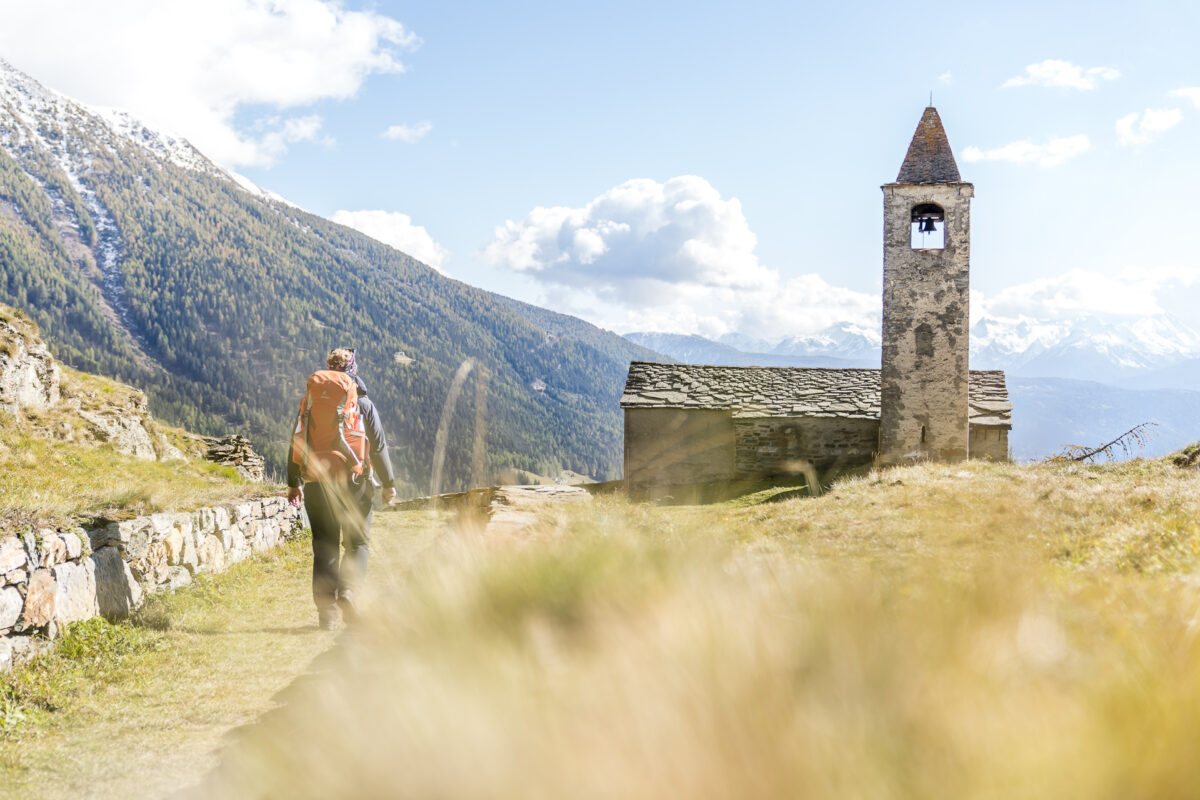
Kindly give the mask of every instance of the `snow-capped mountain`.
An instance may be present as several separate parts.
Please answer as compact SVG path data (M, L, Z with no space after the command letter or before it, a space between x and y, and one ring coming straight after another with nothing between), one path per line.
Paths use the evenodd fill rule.
M728 366L795 366L818 367L868 367L878 363L878 356L874 361L849 359L818 355L790 355L768 352L744 351L733 346L694 335L638 332L626 334L624 338L638 345L668 356L672 359L683 363ZM747 336L740 341L753 342Z
M1003 319L984 317L972 327L971 361L973 368L1002 368L1016 375L1060 377L1113 383L1130 379L1139 374L1162 370L1200 356L1200 333L1180 320L1165 314L1152 317L1125 317L1114 315L1084 315L1068 321L1043 322L1029 318Z
M229 177L184 139L154 129L122 110L87 106L43 85L0 58L0 106L24 125L0 129L6 145L21 143L10 141L11 137L32 136L38 144L54 152L62 167L70 174L75 153L63 136L63 130L75 129L84 131L101 143L114 147L124 143L133 143L179 166L216 175Z
M770 354L780 356L821 357L853 361L878 361L880 350L880 332L878 326L866 326L848 322L841 322L812 334L794 336L773 340L752 337L736 332L723 335L716 341L745 353Z
M870 327L844 322L826 328L814 334L786 338L777 343L769 352L779 354L812 356L816 355L854 360L879 359L881 340L879 326Z
M1200 389L1199 370L1194 365L1200 358L1200 332L1178 318L1166 314L1150 317L1134 317L1092 314L1068 320L1044 321L1030 317L1010 318L982 316L971 329L970 366L977 369L1004 369L1012 375L1067 378L1113 384L1162 388ZM827 359L829 365L878 365L880 357L880 334L877 328L843 322L814 334L767 340L730 332L715 342L702 337L665 334L630 334L631 340L681 361L736 365L752 363L763 365L805 364L815 366L814 358ZM1155 380L1148 384L1138 378L1153 375Z
M0 58L0 107L22 124L11 126L0 126L0 144L7 146L30 146L52 152L58 164L78 190L82 184L78 176L84 164L78 163L83 154L64 137L64 131L83 131L96 143L107 146L118 158L121 146L133 144L174 165L234 183L243 189L270 201L289 202L280 196L259 187L247 178L219 167L182 137L155 128L126 111L108 107L87 105L43 85Z

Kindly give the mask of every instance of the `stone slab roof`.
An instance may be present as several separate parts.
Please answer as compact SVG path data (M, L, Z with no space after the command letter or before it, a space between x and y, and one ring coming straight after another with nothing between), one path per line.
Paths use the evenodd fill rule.
M934 184L962 182L956 162L938 113L933 106L926 108L917 128L897 178L896 183Z
M876 369L847 369L780 367L735 367L638 362L631 362L621 403L621 408L664 408L730 410L734 418L806 416L878 419L880 415L880 371ZM1011 428L1011 407L1003 371L971 371L969 379L969 420L973 424Z

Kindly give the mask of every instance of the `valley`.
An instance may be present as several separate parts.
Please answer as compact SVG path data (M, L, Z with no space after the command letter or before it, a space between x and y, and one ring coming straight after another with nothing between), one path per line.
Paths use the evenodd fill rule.
M0 62L0 227L0 299L25 311L38 323L57 357L74 367L132 383L146 390L153 412L167 421L203 433L245 432L267 458L270 471L279 475L303 380L334 346L354 346L396 447L402 490L408 497L428 491L437 429L453 375L465 361L478 365L466 394L486 396L486 428L476 432L470 408L452 409L445 455L446 488L464 488L471 479L475 436L487 438L487 473L518 469L549 475L567 469L602 480L620 472L619 386L629 359L662 357L586 323L502 298L460 283L373 239L248 189L185 143L114 115L95 113Z

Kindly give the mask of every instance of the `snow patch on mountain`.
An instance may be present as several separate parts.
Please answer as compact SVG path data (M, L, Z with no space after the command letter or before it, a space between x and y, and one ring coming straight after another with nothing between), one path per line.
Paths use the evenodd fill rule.
M881 346L881 334L879 329L848 322L843 322L826 328L814 334L784 338L773 347L770 352L783 355L821 356L854 359L877 357Z
M1027 317L1013 318L983 317L971 329L971 362L973 367L1006 369L1016 374L1067 377L1106 381L1121 380L1140 372L1163 369L1177 363L1200 357L1200 334L1193 327L1167 314L1145 317L1091 314L1069 320L1041 321Z
M1057 377L1133 385L1137 376L1157 374L1157 384L1197 390L1196 369L1172 368L1200 361L1200 330L1171 315L1135 316L1108 314L1087 314L1070 319L1040 320L1029 316L1005 317L984 314L971 329L970 362L973 369L1003 369L1014 375ZM809 359L819 358L850 362L879 364L881 335L877 328L847 322L835 325L813 334L770 340L734 333L726 334L714 343L696 336L662 337L653 343L642 333L635 341L681 360L702 357L722 363L741 363L743 356L752 356L764 364L763 356Z
M849 360L878 359L881 341L880 329L849 322L841 322L823 329L816 333L775 339L756 338L735 332L723 335L716 341L745 353L767 353L780 356L823 357Z
M78 187L85 164L74 163L78 155L87 158L65 138L64 132L73 129L82 130L116 155L120 144L132 144L173 165L227 180L263 198L286 202L279 196L261 189L243 177L232 174L214 164L184 138L154 128L123 110L84 104L39 83L0 58L0 107L20 124L0 127L0 144L11 151L15 147L40 145L51 151L72 182Z
M227 173L217 167L185 139L152 128L142 121L124 110L99 106L83 106L104 120L117 135L140 146L164 159L187 169L230 177Z

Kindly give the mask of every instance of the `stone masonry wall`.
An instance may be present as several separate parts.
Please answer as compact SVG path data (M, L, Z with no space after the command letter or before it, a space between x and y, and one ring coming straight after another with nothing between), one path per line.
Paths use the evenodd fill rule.
M738 474L744 476L790 474L800 473L808 463L819 469L826 469L836 464L847 466L870 463L878 446L878 420L837 417L795 417L791 418L768 417L735 419L736 441L736 466Z
M625 413L625 480L629 486L668 486L691 485L726 480L734 477L734 431L730 413L725 410L658 408L626 408Z
M970 427L970 455L972 459L984 459L1003 463L1009 461L1009 454L1008 429L998 426L972 425Z
M62 625L101 615L113 619L129 616L150 592L187 586L198 572L221 572L229 565L277 547L304 524L303 512L278 496L180 513L159 513L114 523L86 532L81 528L65 531L45 529L20 535L0 533L0 670L10 666L14 658L37 643L31 633L54 639Z
M884 186L884 272L881 388L880 461L886 464L929 458L945 461L964 460L968 455L968 360L970 203L974 188L967 182L929 185L891 184ZM927 203L939 205L945 212L945 246L941 250L911 248L911 212L915 206Z

